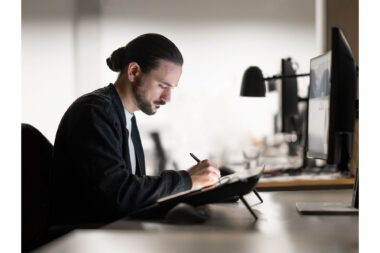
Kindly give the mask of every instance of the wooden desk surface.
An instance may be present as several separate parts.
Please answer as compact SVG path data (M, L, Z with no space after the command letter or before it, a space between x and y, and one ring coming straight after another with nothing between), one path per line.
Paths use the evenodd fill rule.
M305 216L298 213L295 206L296 202L314 201L351 202L352 190L325 190L323 191L292 191L266 192L260 193L265 203L259 205L255 205L258 201L253 194L247 195L247 199L259 218L256 222L241 203L208 205L211 211L211 218L203 224L193 225L172 225L155 222L132 221L127 219L122 219L96 230L77 230L40 248L35 252L71 252L163 252L167 253L176 252L186 253L201 252L214 253L233 252L279 252L283 253L290 252L358 252L358 216L329 215L323 216Z
M265 191L288 190L297 190L328 189L353 189L354 184L355 180L354 178L339 178L341 179L319 180L298 180L282 182L281 181L263 182L259 182L256 186L257 191Z

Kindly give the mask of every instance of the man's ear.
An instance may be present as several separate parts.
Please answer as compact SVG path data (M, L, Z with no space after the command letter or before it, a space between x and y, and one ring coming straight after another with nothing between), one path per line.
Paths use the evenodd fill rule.
M126 68L127 68L126 71L127 77L130 82L135 82L140 76L142 72L142 71L138 63L136 62L130 62Z

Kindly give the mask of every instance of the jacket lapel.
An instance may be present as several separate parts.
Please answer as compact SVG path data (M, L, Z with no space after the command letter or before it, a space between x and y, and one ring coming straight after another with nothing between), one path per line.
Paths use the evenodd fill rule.
M113 84L111 82L108 87L110 94L112 98L112 102L113 104L119 120L114 122L114 125L117 129L117 125L121 123L120 130L121 128L122 138L122 150L124 159L126 163L127 169L131 172L132 172L130 159L129 155L128 138L128 131L126 127L126 118L124 108L122 104L121 100L117 91Z

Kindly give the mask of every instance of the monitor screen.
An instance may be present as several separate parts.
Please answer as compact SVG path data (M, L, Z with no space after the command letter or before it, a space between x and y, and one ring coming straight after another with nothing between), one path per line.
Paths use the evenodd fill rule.
M331 52L312 59L310 63L310 89L308 115L308 156L314 158L327 159L328 151L329 120L330 96L330 89L331 81L330 83L331 63Z

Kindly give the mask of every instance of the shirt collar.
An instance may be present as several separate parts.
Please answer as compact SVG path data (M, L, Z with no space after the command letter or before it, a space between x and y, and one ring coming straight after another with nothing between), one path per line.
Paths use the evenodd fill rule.
M128 110L124 108L125 114L128 121L132 121L131 120L134 115L135 114L131 114Z

